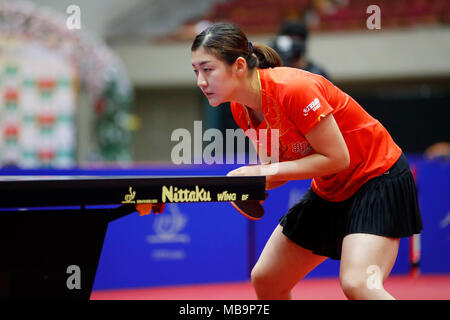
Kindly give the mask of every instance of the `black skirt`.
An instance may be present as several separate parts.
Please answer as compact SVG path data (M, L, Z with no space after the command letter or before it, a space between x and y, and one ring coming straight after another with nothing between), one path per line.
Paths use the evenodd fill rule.
M292 241L316 254L329 257L336 260L340 260L343 239L346 235L354 233L362 233L378 235L393 238L409 237L420 232L423 228L418 202L415 182L406 157L402 154L398 161L384 174L368 181L350 198L341 202L332 202L322 199L310 188L300 201L291 208L280 220L280 224L283 228L283 233Z

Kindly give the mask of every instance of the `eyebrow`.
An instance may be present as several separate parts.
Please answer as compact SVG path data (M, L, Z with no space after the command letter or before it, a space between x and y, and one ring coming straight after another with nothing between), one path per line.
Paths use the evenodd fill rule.
M201 62L197 65L201 66L210 62L212 61L203 61ZM195 64L192 64L193 67L195 67Z

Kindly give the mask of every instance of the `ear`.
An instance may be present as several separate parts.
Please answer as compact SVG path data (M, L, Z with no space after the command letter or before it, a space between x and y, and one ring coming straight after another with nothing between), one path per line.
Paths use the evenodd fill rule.
M235 73L239 78L245 76L245 75L247 71L247 63L244 57L238 57L234 63L233 65L233 69Z

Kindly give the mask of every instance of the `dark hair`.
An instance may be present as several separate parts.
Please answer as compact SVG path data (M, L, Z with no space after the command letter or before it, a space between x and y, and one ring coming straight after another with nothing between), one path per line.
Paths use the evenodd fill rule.
M242 57L246 59L249 70L257 67L263 69L277 67L282 65L282 60L275 50L265 45L249 42L246 36L239 27L229 23L215 23L207 28L197 35L190 50L195 52L198 48L203 47L205 51L216 56L230 65L234 63L238 57Z
M295 20L289 20L284 22L281 26L278 34L281 35L285 35L298 38L299 39L303 41L306 41L308 37L308 29L306 25L303 21Z

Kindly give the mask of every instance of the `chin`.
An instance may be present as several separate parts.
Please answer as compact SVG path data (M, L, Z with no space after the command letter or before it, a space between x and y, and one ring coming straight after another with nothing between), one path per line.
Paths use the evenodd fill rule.
M218 100L208 100L210 105L210 106L215 107L219 106L222 102L221 102Z

